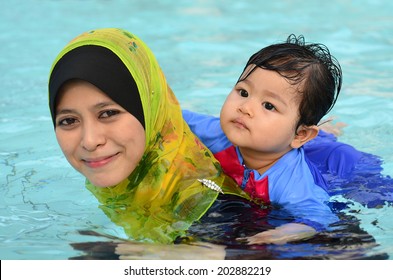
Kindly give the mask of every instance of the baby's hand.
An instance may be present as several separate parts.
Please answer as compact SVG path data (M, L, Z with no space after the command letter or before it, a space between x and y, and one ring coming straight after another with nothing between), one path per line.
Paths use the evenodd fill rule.
M247 241L248 245L259 244L286 244L284 243L295 241L307 239L313 237L317 233L315 229L309 226L303 224L293 223L289 223L271 230L264 231L253 236L244 238L240 238L237 240L242 240Z

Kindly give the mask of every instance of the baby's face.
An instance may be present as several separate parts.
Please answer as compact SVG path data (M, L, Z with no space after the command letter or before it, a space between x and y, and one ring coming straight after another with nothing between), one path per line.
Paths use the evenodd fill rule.
M235 145L241 148L250 150L260 155L279 156L290 150L295 136L296 125L299 118L299 94L295 86L293 86L284 78L277 73L257 67L245 80L238 83L231 92L227 98L222 108L220 117L222 128L229 140Z
M136 118L93 85L82 81L76 81L68 84L64 87L58 98L56 110L56 136L59 144L65 156L71 165L82 174L93 184L100 187L106 187L116 185L129 176L138 164L143 155L145 147L145 132L143 126Z

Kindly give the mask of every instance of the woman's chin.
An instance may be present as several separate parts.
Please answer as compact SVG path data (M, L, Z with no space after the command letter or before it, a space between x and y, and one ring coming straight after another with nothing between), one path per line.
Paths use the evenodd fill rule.
M105 188L112 187L120 183L122 181L114 180L98 180L95 178L88 178L87 176L87 178L91 184L97 187L101 188Z

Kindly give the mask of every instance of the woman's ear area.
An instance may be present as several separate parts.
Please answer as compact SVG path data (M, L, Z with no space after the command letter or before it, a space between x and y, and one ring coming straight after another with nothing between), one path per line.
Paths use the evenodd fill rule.
M318 135L319 131L319 127L316 125L308 126L302 125L298 127L298 128L294 138L291 143L291 147L294 148L299 148L305 144L309 141L313 139Z

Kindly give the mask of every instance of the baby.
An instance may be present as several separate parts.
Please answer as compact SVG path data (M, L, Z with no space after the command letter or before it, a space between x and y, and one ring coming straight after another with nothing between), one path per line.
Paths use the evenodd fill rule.
M278 205L288 211L293 218L293 222L282 225L273 230L269 230L248 238L249 243L283 243L314 236L318 231L325 229L337 219L327 204L329 197L326 183L317 167L312 162L318 154L311 159L305 154L303 146L320 134L318 123L334 106L341 88L342 80L342 72L339 63L330 53L327 47L321 44L305 44L303 36L297 37L291 34L285 43L274 44L264 48L251 56L235 86L228 96L221 109L220 118L203 115L184 110L182 114L192 130L213 153L220 162L225 173L232 177L240 187L255 199L259 199L269 204ZM344 145L344 149L353 149Z

